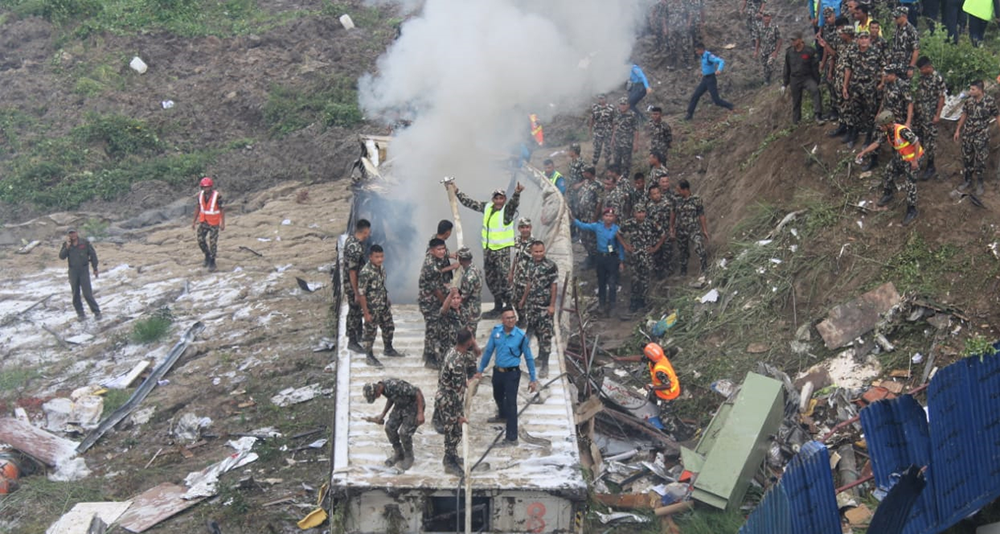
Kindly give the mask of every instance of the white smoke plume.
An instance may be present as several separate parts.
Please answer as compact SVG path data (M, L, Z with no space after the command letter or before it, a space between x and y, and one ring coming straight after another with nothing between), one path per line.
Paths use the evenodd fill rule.
M631 50L651 0L429 0L403 24L401 36L378 61L376 73L364 76L359 82L361 106L369 120L381 118L390 124L401 116L413 121L409 127L398 130L390 148L394 177L404 184L402 193L420 206L419 220L396 222L414 226L421 242L434 232L438 219L452 219L445 192L438 182L445 176L455 176L460 190L484 201L492 189L509 185L503 173L492 174L491 162L510 152L529 135L528 113L536 113L544 123L560 112L580 113L599 91L622 96L629 71ZM466 244L479 256L478 239L481 216L462 208ZM413 258L407 270L418 271L419 258Z

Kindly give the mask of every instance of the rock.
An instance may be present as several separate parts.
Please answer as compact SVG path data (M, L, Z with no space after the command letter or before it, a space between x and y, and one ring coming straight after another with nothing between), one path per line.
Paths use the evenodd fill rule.
M198 441L202 429L212 425L212 420L207 417L199 417L192 413L185 413L179 419L173 432L178 439L190 442Z
M795 339L799 341L811 341L811 323L805 323L800 325L796 331Z
M748 345L746 352L753 354L758 354L767 352L769 350L769 346L764 343L755 342Z
M790 347L793 353L798 354L807 354L811 349L811 345L800 341L790 341Z

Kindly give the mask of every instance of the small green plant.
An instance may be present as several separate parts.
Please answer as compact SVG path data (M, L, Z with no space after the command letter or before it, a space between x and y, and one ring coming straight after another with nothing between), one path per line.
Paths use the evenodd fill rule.
M273 87L264 110L264 121L270 127L272 134L280 137L301 129L315 123L325 126L350 127L360 123L363 119L358 103L357 92L351 81L345 78L337 78L323 83L315 87L303 89L278 86Z
M163 307L152 315L138 320L134 324L131 337L134 342L142 344L150 344L162 338L169 332L173 319L172 315L168 307Z
M771 143L788 136L793 132L792 128L787 128L773 132L767 136L753 153L743 162L739 166L741 171L745 170L754 164Z
M948 289L947 285L941 283L947 273L958 268L955 261L961 251L953 245L945 244L935 249L930 247L919 233L912 233L901 250L889 260L881 277L883 281L891 281L902 291L915 291L921 294L933 296Z
M109 158L119 160L127 156L157 151L161 151L163 147L156 133L143 121L119 115L92 115L88 123L75 130L79 137L86 142L102 144Z
M104 396L102 419L108 416L127 402L132 394L132 390L116 389L109 389Z
M997 64L995 55L986 46L974 47L967 38L962 37L957 45L949 42L946 32L923 33L920 40L920 53L930 58L935 68L944 79L951 95L956 94L967 88L970 82L980 79L989 80L994 78L997 74Z
M30 381L40 376L37 369L30 367L10 367L0 371L0 398L4 397L8 393L17 393L28 385Z
M107 232L109 225L108 221L97 218L89 218L81 227L86 237L92 241L96 241L102 239L107 236Z
M969 337L964 340L964 348L962 352L962 357L978 356L982 358L995 355L997 351L993 343L987 338L979 333Z

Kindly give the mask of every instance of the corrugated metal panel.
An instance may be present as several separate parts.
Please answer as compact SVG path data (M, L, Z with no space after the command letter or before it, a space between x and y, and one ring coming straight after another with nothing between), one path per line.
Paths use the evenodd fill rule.
M923 407L908 395L893 400L876 402L861 411L861 420L866 436L876 483L885 489L892 485L893 474L903 473L910 465L927 466L928 491L924 492L917 504L912 508L905 532L911 534L925 532L928 527L937 523L938 517L932 481L931 455L928 424Z
M740 534L783 534L788 533L837 534L841 532L839 514L836 501L828 451L822 443L810 442L805 444L788 466L779 484L766 494L764 500L752 513L746 525L740 530Z
M920 468L912 465L890 491L883 501L878 507L869 526L868 531L880 534L902 534L910 519L912 508L916 505L926 486L926 481L920 474Z

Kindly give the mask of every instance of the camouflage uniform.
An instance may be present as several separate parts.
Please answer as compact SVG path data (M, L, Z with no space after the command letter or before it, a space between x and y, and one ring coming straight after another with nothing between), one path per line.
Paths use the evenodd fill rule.
M896 80L893 82L886 81L883 88L882 101L882 109L892 112L897 122L902 123L906 122L908 108L912 100L909 84L897 76Z
M648 125L648 134L650 141L650 151L660 154L664 159L667 157L668 151L672 143L672 129L666 121L661 119L658 123L651 120ZM665 164L665 161L660 162Z
M695 14L689 0L674 0L668 15L668 24L671 31L669 42L670 56L674 66L687 65L694 54L692 38Z
M510 268L510 247L497 250L483 248L484 275L488 288L497 301L510 303L510 298L507 278ZM513 223L519 205L520 193L515 191L506 203L502 212L504 226L509 225ZM457 191L457 199L467 208L482 213L493 202L485 202L473 200L460 191Z
M389 401L393 403L393 407L384 424L385 432L397 455L406 454L412 456L413 452L413 445L412 438L418 426L416 422L417 408L417 393L420 389L403 380L391 378L382 381L384 388L382 395Z
M613 154L611 143L613 126L613 122L616 111L613 106L609 103L603 105L596 103L592 107L591 114L593 126L593 153L592 164L596 166L598 163L603 150L606 155L606 160L610 160Z
M681 274L686 274L689 255L689 241L693 243L695 252L699 258L702 272L707 269L707 253L699 218L705 213L702 201L696 194L685 198L678 196L675 205L675 229L678 251L678 258Z
M446 354L450 347L454 346L458 333L467 324L468 316L460 309L449 308L445 312L440 314L439 319L440 328L436 340L436 353L439 359L439 363L442 362L441 358Z
M575 213L579 200L579 195L578 191L573 189L574 185L584 180L583 173L585 165L581 157L575 160L571 160L569 164L569 169L566 181L568 203L571 213Z
M647 212L646 218L640 223L637 219L633 219L623 224L620 228L620 233L628 235L627 242L634 248L631 254L632 274L631 301L630 310L635 311L645 306L653 264L654 254L650 254L647 249L655 246L662 236L662 230L660 226L652 221Z
M651 9L649 20L649 26L656 40L657 48L661 51L669 51L670 25L670 10L667 3L663 1L657 1ZM669 28L664 32L664 27Z
M630 178L622 176L618 181L613 189L609 192L605 201L605 206L613 209L619 221L623 222L632 217L632 209L635 197L635 188Z
M531 250L531 243L537 239L533 235L526 239L521 239L519 235L515 249L513 261L512 293L512 301L515 307L519 307L519 303L527 285L528 273L528 268L532 262ZM517 309L519 324L523 327L525 319L525 310Z
M777 50L778 42L781 39L780 32L776 24L772 22L771 24L766 26L762 25L759 30L760 50L760 54L759 58L761 62L765 83L769 84L771 80L774 70L776 61L774 55Z
M353 235L349 235L345 240L343 257L344 257L342 280L343 284L343 294L349 306L346 322L347 335L350 341L359 342L362 338L362 330L363 314L360 304L356 303L354 291L350 282L349 271L356 270L359 278L364 260L365 246Z
M637 127L637 119L635 114L631 110L627 109L623 112L619 109L615 111L614 121L613 150L612 163L617 165L623 176L627 177L630 173L634 148L635 134Z
M886 60L888 64L893 64L898 65L904 68L908 68L911 63L913 51L919 47L919 41L917 29L909 21L902 27L896 26L891 44L888 48L888 51Z
M834 24L825 24L821 29L820 34L822 38L827 44L828 51L827 54L833 54L830 59L835 65L838 49L842 42L838 34L838 30ZM836 90L832 76L827 76L826 63L821 70L821 78L830 95L830 102L832 109L836 111L839 117L839 111L840 91ZM816 42L818 51L821 49Z
M465 319L465 327L475 336L480 318L481 314L482 306L481 294L483 285L482 276L479 270L474 264L470 264L464 271L459 284L459 291L463 298L461 306L462 314Z
M529 283L527 298L525 300L525 314L526 336L535 335L538 341L538 354L535 362L540 364L543 373L547 369L552 337L554 333L553 316L548 313L547 309L551 301L551 285L558 282L558 268L554 262L546 257L538 262L532 261L526 270Z
M960 136L962 147L964 174L966 180L983 179L988 156L989 142L989 121L1000 113L992 96L984 95L981 101L977 102L971 97L967 98L963 104L962 110L966 117Z
M458 423L458 419L464 416L464 400L467 384L467 375L466 370L470 362L474 360L474 356L470 353L461 353L453 347L445 354L438 382L438 387L435 399L434 418L435 423L440 422L443 427L445 450L445 461L458 458L457 448L462 436L462 426Z
M874 47L870 46L863 52L860 47L854 46L848 52L847 67L851 69L851 76L848 89L850 100L850 110L849 117L846 123L860 132L869 132L874 125L874 118L877 111L877 86L884 68L881 55Z
M647 183L646 192L648 195L648 190L654 185L658 185L660 177L664 176L668 176L668 171L664 165L660 165L659 167L651 167L647 179ZM665 195L669 192L664 192Z
M856 44L840 41L838 43L833 72L833 89L832 93L837 96L835 102L837 107L839 119L842 123L849 127L854 126L849 122L851 113L851 100L843 97L842 91L844 83L846 69L849 63L849 57L852 50L856 49Z
M669 231L670 216L673 209L673 195L669 196L665 195L658 204L651 201L647 203L647 219L660 228L661 234ZM653 257L653 270L655 275L660 278L664 277L672 273L673 247L673 243L668 238Z
M584 184L579 191L579 202L576 217L583 222L593 222L597 220L596 212L601 202L602 187L597 180L593 180ZM596 246L596 233L584 231L580 233L581 242L589 257L594 257L597 251Z
M208 257L217 258L217 246L220 226L215 225L211 225L203 221L197 226L197 238L198 244L203 253ZM217 205L221 207L221 195L217 201Z
M418 304L425 322L424 352L423 356L425 363L435 366L439 364L438 341L443 335L441 331L445 327L442 323L440 311L442 303L435 294L435 290L446 294L448 290L442 274L438 269L437 259L432 255L428 253L425 257L421 270L418 283Z
M439 260L436 259L437 269L442 270L451 266L450 251L445 243L445 255ZM443 272L442 275L443 279L446 284L450 284L453 278L454 271ZM431 235L428 241L439 238L436 233Z
M945 95L946 86L940 74L935 71L929 76L921 75L918 84L914 108L914 129L920 139L930 166L933 164L938 133L938 125L932 122L936 115L939 98Z
M358 277L358 293L366 298L368 310L373 319L364 323L363 345L367 353L371 351L377 331L381 327L384 347L392 347L394 324L385 282L386 277L384 267L377 267L369 262L361 270Z
M761 37L761 24L760 13L762 5L764 2L760 0L748 0L746 4L745 22L749 33L751 43L755 42Z
M896 177L902 174L906 178L901 187L906 191L906 201L908 206L915 206L917 201L917 192L914 173L910 163L903 160L898 151L894 150L893 157L885 169L882 181L883 193L892 195L896 188ZM914 144L918 142L917 136L909 128L905 128L900 131L900 136L909 143ZM888 133L880 133L878 138L879 142L887 142L891 145L891 139L895 125L891 125Z

